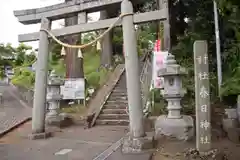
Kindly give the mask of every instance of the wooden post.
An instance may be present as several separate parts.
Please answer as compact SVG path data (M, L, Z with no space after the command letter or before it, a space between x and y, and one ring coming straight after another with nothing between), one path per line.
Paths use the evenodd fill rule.
M195 41L194 46L194 56L195 78L195 92L196 114L196 148L201 152L205 152L210 150L211 148L211 135L210 112L210 108L209 77L208 49L207 42L205 41Z

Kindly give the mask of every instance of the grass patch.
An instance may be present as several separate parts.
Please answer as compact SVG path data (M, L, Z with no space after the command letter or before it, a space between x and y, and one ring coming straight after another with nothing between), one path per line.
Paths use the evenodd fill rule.
M87 109L87 108L82 105L72 105L70 106L61 108L61 112L65 113L69 113L70 114L75 113L83 115L86 113Z
M92 52L84 54L84 64L83 62L84 68L84 73L86 76L92 73L93 72L97 72L99 67L100 67L100 53Z
M165 101L161 101L159 102L155 102L153 106L152 105L151 114L153 116L159 116L163 114L166 114L167 112L166 105L167 104L163 102Z
M65 77L66 67L66 65L64 63L64 59L60 59L57 63L53 64L50 66L48 67L50 68L54 70L55 70L56 74L62 77Z
M100 67L101 62L100 61L100 53L99 53L93 52L95 53L86 53L84 56L84 73L89 86L90 87L97 88L105 83L109 75L110 71L104 68Z

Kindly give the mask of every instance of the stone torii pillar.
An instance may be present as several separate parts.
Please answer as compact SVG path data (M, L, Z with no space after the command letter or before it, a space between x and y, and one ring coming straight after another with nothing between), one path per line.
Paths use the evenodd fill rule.
M133 8L132 3L128 0L123 0L121 6L121 10L122 14L128 14L122 18L122 23L123 33L124 45L126 76L127 87L128 101L129 108L130 130L130 135L123 139L122 153L138 153L145 149L149 149L153 147L153 138L147 138L144 129L143 111L141 97L140 83L139 64L138 56L137 51L137 43L135 29L133 22L133 12Z
M48 34L44 31L40 31L39 46L39 48L37 58L37 63L35 81L34 100L33 104L32 117L32 134L30 135L30 139L34 139L45 138L49 135L45 131L45 122L46 102L47 82L48 67L49 49L49 43ZM51 29L51 21L46 18L43 18L41 22L41 28L49 30Z

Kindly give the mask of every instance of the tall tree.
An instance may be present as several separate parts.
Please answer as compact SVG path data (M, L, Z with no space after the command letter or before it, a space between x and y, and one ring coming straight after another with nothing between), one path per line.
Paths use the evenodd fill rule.
M78 57L78 49L69 48L65 48L66 50L66 69L67 67L66 73L67 71L66 76L69 78L82 78L84 77L83 66L83 59ZM70 26L78 24L78 16L77 14L72 17L68 18L65 19L65 26ZM71 35L66 37L66 42L69 44L77 44L77 43L79 39L79 35ZM65 2L68 2L73 0L65 0Z

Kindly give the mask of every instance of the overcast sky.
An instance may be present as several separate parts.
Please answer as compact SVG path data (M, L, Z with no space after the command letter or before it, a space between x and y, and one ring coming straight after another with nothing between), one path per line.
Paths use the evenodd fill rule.
M16 47L19 43L18 42L18 34L27 33L38 31L39 31L40 27L40 25L39 24L31 25L24 25L18 22L17 18L13 15L13 11L16 10L26 9L37 8L55 4L60 3L65 1L63 0L0 0L0 18L1 22L0 27L0 43L10 43L14 46ZM53 22L52 27L53 28L58 28L62 26L58 25L62 22ZM30 45L34 48L37 48L38 42L31 42L26 44ZM91 15L92 18L96 20L98 19L99 15L98 13L95 13Z

